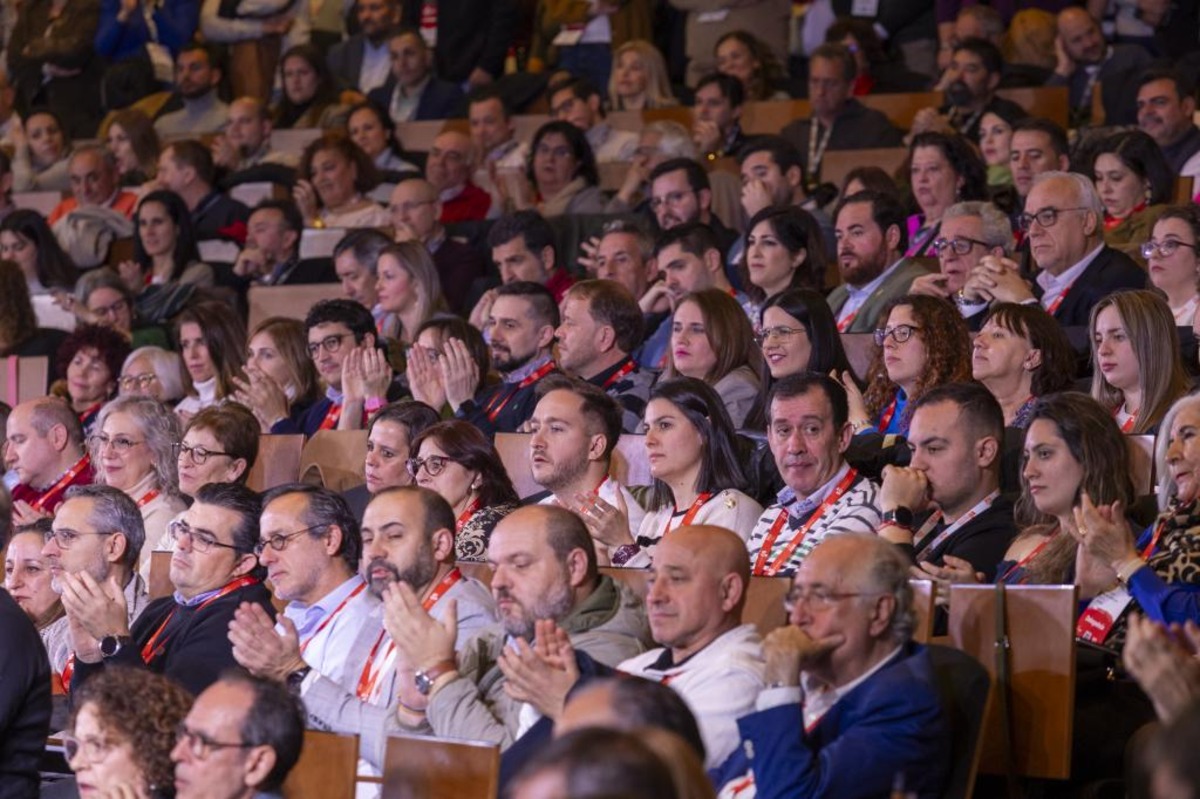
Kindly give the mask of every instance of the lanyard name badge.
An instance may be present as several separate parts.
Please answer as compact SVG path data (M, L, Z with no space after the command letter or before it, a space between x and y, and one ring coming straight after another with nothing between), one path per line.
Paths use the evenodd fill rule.
M937 535L927 546L923 547L916 557L917 561L925 559L955 532L991 506L998 497L1000 493L998 489L992 492ZM934 516L940 520L941 516L940 511Z

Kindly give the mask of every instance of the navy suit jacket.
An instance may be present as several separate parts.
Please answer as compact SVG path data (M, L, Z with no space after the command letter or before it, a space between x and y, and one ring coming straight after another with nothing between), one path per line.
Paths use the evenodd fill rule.
M1091 309L1102 299L1113 292L1124 289L1144 289L1147 282L1147 272L1141 268L1128 256L1118 250L1105 246L1074 283L1070 287L1053 317L1064 327L1088 327ZM1042 288L1034 281L1034 289L1040 298Z
M904 773L904 789L932 799L943 795L949 776L950 728L940 701L931 660L925 647L910 642L886 665L835 703L811 732L806 733L800 704L787 704L748 715L737 721L744 744L716 771L717 785L725 784L753 770L757 799L888 797L898 773Z
M460 88L454 84L433 76L422 92L413 121L436 120L461 117L463 113L464 96ZM386 83L368 93L368 99L386 113L390 113L391 102L396 85L395 77L390 77Z

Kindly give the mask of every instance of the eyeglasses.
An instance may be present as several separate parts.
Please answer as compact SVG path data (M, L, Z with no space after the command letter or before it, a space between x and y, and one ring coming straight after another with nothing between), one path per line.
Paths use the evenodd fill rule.
M119 378L118 382L121 390L126 391L137 389L145 390L151 386L158 378L157 374L152 372L148 372L135 375L124 375Z
M912 336L915 331L923 329L921 327L907 324L901 324L890 328L882 329L876 329L873 333L873 339L876 346L882 347L889 336L898 344L902 344L908 341Z
M213 749L233 748L238 749L253 748L256 744L241 742L222 742L213 740L204 733L190 729L185 722L180 722L176 728L176 738L178 742L184 743L191 755L198 760L206 760Z
M652 210L657 210L664 205L677 206L686 196L697 194L693 189L686 191L675 191L659 197L655 197L650 200L649 205Z
M171 541L179 544L186 538L195 552L206 553L215 547L238 551L239 547L218 541L214 533L207 530L193 528L181 519L169 523L167 530Z
M210 450L202 446L192 446L181 442L173 445L177 457L188 456L195 465L204 465L210 456L223 456L233 458L230 453L220 451Z
M119 454L123 455L136 446L142 445L145 441L136 441L125 436L119 435L111 438L106 434L101 433L91 436L88 440L89 446L97 452L103 452L106 447L111 446Z
M275 551L283 551L290 543L294 539L302 535L329 526L323 524L308 527L286 535L272 535L265 540L257 542L253 549L256 556L261 556L268 546Z
M70 549L77 540L82 536L87 536L91 535L100 536L108 536L113 534L118 531L79 531L66 528L61 528L57 530L52 529L44 532L43 537L44 543L48 543L52 540L55 542L59 549L64 550Z
M1092 209L1084 207L1076 207L1060 209L1049 207L1032 214L1026 213L1019 215L1017 219L1019 228L1024 231L1028 231L1035 220L1041 228L1050 228L1056 224L1059 214L1071 211L1088 211Z
M1194 252L1198 251L1198 245L1184 242L1174 239L1167 239L1160 242L1151 239L1142 244L1140 248L1140 252L1144 258L1148 259L1156 253L1163 258L1167 258L1173 255L1181 246L1190 248Z
M782 342L788 342L793 336L808 332L803 328L797 328L782 325L771 327L764 327L756 338L757 343L761 346L765 345L771 338L777 338Z
M430 477L435 477L442 473L448 464L458 462L453 459L446 456L432 455L425 458L410 457L406 462L406 467L409 473L415 478L423 467Z
M81 752L88 762L95 762L103 759L114 746L111 742L96 737L78 738L69 733L64 733L60 736L67 761L74 760Z
M967 237L955 237L950 239L944 238L938 238L932 243L938 255L944 255L947 248L952 249L955 254L962 256L967 255L975 245L987 248L993 246L986 242Z
M318 342L308 344L307 349L310 357L315 358L323 348L324 353L333 354L339 351L342 345L342 340L351 336L351 334L334 334L326 337Z
M785 611L790 615L802 604L806 604L812 609L818 611L828 610L835 602L847 599L868 596L880 596L883 592L836 592L821 588L815 588L793 587L785 597L783 601Z
M89 309L91 313L98 317L106 318L113 317L129 308L126 300L122 298L108 305Z

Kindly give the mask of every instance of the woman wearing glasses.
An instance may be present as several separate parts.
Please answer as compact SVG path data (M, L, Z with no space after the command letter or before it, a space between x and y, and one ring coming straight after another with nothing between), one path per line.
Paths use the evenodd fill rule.
M605 212L605 199L599 187L599 177L593 151L583 133L571 123L563 121L553 121L545 124L535 133L524 181L499 181L497 187L503 198L506 212L533 208L546 217L578 214L601 213ZM514 183L527 183L515 197L509 195Z
M969 380L971 376L970 334L958 310L943 300L925 296L906 295L893 301L884 309L874 335L877 348L867 375L868 386L865 398L851 381L843 381L850 405L849 419L856 434L872 430L884 435L907 433L909 422L908 406L929 389L945 383Z
M260 429L258 421L250 410L240 404L231 402L220 406L207 408L197 413L188 424L181 441L177 446L178 460L179 490L183 496L193 498L200 487L209 483L245 483L258 455Z
M1112 413L1123 434L1153 434L1172 403L1189 391L1189 381L1182 363L1179 342L1171 312L1165 301L1155 292L1147 290L1130 290L1110 294L1092 307L1091 318L1093 372L1091 395Z
M305 414L317 400L319 389L317 372L309 353L304 323L298 320L271 316L259 323L250 333L245 366L245 377L234 377L234 399L251 410L258 419L263 433L268 433L273 420L287 418L299 425Z
M173 679L141 669L110 667L86 682L71 694L73 709L63 743L68 763L74 772L80 799L112 799L116 797L174 797L174 764L170 755L176 743L176 732L192 705L193 696Z
M145 323L137 314L135 304L135 294L116 272L106 266L87 271L79 278L73 294L56 294L55 301L66 310L72 311L80 323L108 325L131 338L131 344L135 349L144 346L169 346L170 342L165 330L159 325Z
M184 362L186 396L174 407L184 424L198 411L224 401L231 396L235 388L235 379L241 367L241 358L246 350L245 326L232 308L224 303L209 301L191 305L177 317L177 338Z
M111 328L98 325L82 325L64 340L57 352L57 371L66 377L65 394L73 410L78 414L86 437L94 431L97 416L103 404L116 394L121 367L129 353L129 345L126 338Z
M1030 413L1038 397L1072 389L1076 370L1076 355L1061 326L1040 305L1003 303L993 307L972 343L972 377L986 387L1002 407L1006 426L1023 429L1028 426Z
M1141 245L1141 254L1148 266L1150 282L1164 294L1173 316L1176 326L1190 327L1200 305L1198 286L1200 279L1200 254L1197 249L1200 239L1200 209L1193 205L1169 207L1160 215L1154 225L1152 237Z
M931 131L919 134L912 141L908 163L911 195L921 212L908 219L909 245L905 256L934 256L933 242L938 238L943 213L956 202L987 200L986 165L969 142L959 135Z
M796 206L769 206L756 213L749 223L745 250L740 268L747 294L759 305L789 289L802 288L819 290L822 286L828 261L821 240L819 227L811 215Z
M673 317L668 363L664 376L667 380L679 376L691 377L709 383L721 398L735 428L743 427L759 393L759 374L762 369L762 354L755 344L753 331L745 312L737 301L724 290L708 289L687 295L677 304Z
M119 380L120 396L146 396L168 405L173 405L184 396L182 360L177 353L155 346L137 348L126 358Z
M1141 246L1171 197L1174 185L1174 176L1159 147L1149 135L1138 130L1115 134L1103 140L1094 152L1092 168L1096 190L1104 206L1104 239L1106 244L1129 255L1143 264Z
M769 299L761 312L761 334L757 338L761 348L764 366L760 373L761 387L758 398L745 423L746 429L763 430L766 424L766 398L774 382L784 377L809 371L823 374L854 375L836 327L836 321L824 297L816 291L805 289L790 289Z
M450 504L457 517L456 554L458 560L481 561L486 559L487 545L492 531L497 523L517 507L518 499L516 492L492 443L473 425L460 421L445 421L427 428L413 440L410 448L416 455L408 460L408 469L417 485L436 491Z
M97 433L89 438L89 450L96 473L96 482L117 488L133 499L142 515L145 529L145 540L137 570L148 581L152 551L170 549L165 535L168 523L187 506L179 494L176 444L181 438L178 417L158 402L145 397L119 397L103 407L97 422Z

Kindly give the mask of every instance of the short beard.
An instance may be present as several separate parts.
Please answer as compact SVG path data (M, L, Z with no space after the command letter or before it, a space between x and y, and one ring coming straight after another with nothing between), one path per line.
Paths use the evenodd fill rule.
M557 495L560 490L568 486L586 472L589 463L584 452L584 456L578 463L555 464L550 466L551 472L546 477L544 482L536 480L538 475L534 475L536 481L544 488ZM572 501L573 498L566 498Z
M839 268L844 283L854 286L860 287L868 284L882 274L888 265L886 252L882 252L876 257L870 260L865 260L860 257L855 257L855 265L848 267L843 266L839 258Z
M431 582L437 572L439 565L433 556L431 548L425 543L414 562L402 571L384 557L377 557L368 562L367 573L368 587L373 596L380 598L387 587L397 582L404 582L416 593ZM371 576L376 568L384 568L389 573L381 578Z
M514 638L521 638L531 643L534 639L536 620L549 619L560 623L571 611L574 604L571 587L565 579L547 595L543 596L530 608L520 605L520 614L518 618L506 617L501 620L507 634ZM499 589L496 595L497 600L502 598L515 599L507 590Z
M510 373L516 371L530 362L537 354L537 349L523 357L511 355L511 350L506 350L509 354L507 360L502 360L493 349L492 356L493 366L498 372L505 373Z

